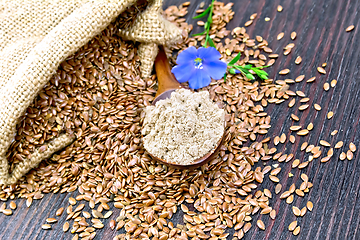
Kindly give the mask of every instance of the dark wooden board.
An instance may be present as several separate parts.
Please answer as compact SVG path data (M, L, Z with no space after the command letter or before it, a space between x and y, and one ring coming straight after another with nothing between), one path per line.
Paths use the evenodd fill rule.
M252 222L255 226L257 219L262 219L266 226L265 232L254 226L246 235L244 239L342 239L360 239L360 198L360 158L359 154L360 132L359 120L360 116L360 79L359 75L360 57L360 0L257 0L233 0L234 4L233 8L236 13L233 19L228 25L228 29L243 25L254 12L259 15L251 26L247 28L251 37L259 35L267 39L271 48L280 55L275 65L267 70L272 78L281 79L276 73L285 68L289 68L291 72L286 78L294 78L303 73L307 79L313 76L318 77L314 83L308 84L304 81L291 87L291 90L300 90L310 97L310 104L319 103L323 109L317 113L313 108L300 112L294 108L290 110L283 105L269 105L266 110L272 119L272 127L267 135L272 137L284 133L290 135L288 128L292 125L289 114L294 113L301 117L300 124L305 125L313 121L315 127L307 137L296 137L296 144L287 144L278 150L294 153L296 158L304 159L309 156L300 151L300 144L305 141L318 144L320 139L326 140L333 145L342 139L347 149L350 142L354 142L358 149L352 161L343 161L337 160L341 151L335 151L334 157L327 163L320 164L319 160L314 160L303 170L292 170L290 164L284 164L279 177L283 186L287 188L293 183L301 184L300 173L306 173L314 186L304 198L295 197L294 202L296 206L303 207L309 199L314 203L314 209L303 217L297 219L301 229L300 235L296 238L287 230L288 224L296 219L289 205L274 195L270 202L278 213L276 220L270 220L268 216L255 215ZM27 208L24 199L15 200L18 206L11 218L0 214L0 239L71 239L73 235L62 231L62 226L65 221L65 213L50 231L40 230L46 218L55 216L55 211L62 206L67 206L69 197L76 193L66 194L48 194L42 200L34 201L31 207ZM105 221L105 228L97 232L96 239L112 239L117 233L108 227L109 221ZM200 32L201 28L195 26L196 21L191 19L202 0L193 0L189 8L188 22L194 24L194 32ZM291 42L290 35L291 31L296 31L295 47L289 56L282 56L282 47ZM338 84L327 92L323 91L323 84L332 80L337 78ZM327 63L327 75L320 75L315 68L325 62ZM267 177L261 188L274 189L274 185ZM173 0L165 0L164 8L173 4L179 5L183 1ZM356 27L351 33L345 32L345 28L353 23ZM298 66L293 62L299 54L304 61ZM282 31L286 34L282 40L276 41L276 35ZM329 110L335 113L331 120L326 120L326 115ZM173 223L182 223L182 216L176 215ZM280 13L275 10L279 3L285 9ZM340 131L334 136L329 135L335 129ZM290 171L295 175L291 178L287 177ZM264 17L270 17L271 21L265 22ZM120 212L115 208L114 217Z

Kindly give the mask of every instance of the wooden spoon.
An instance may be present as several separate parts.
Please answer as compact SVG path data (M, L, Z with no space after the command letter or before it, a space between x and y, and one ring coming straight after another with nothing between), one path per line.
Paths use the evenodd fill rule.
M154 100L152 104L154 105L157 101L165 99L170 98L172 92L178 89L183 88L171 72L170 66L163 47L161 45L159 48L159 52L155 60L155 68L158 81L158 89ZM216 157L220 149L222 142L224 138L225 132L224 132L223 136L218 142L215 148L214 148L202 157L194 160L193 163L185 165L173 163L157 157L149 153L153 158L169 166L181 169L185 169L194 168L202 165Z

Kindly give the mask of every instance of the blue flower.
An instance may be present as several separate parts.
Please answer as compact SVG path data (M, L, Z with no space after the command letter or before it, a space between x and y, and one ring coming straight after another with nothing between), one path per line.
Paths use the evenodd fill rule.
M217 80L221 79L224 75L227 68L227 64L219 59L221 55L214 47L210 47L206 48L201 47L198 49L192 46L183 51L178 55L176 63L179 64L172 68L172 72L175 76L177 80L181 83L188 81L190 88L194 89L198 89L209 85L211 81L211 78Z

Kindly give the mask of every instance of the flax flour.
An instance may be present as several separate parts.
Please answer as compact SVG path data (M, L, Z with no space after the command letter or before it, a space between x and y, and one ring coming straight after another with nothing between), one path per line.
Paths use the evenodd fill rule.
M194 160L203 156L214 148L224 133L224 122L225 112L210 100L208 91L202 91L194 94L190 90L180 89L171 94L171 98L158 101L155 106L148 106L145 110L145 115L142 133L144 135L143 139L143 143L146 150L153 155L169 162L186 165L191 164Z

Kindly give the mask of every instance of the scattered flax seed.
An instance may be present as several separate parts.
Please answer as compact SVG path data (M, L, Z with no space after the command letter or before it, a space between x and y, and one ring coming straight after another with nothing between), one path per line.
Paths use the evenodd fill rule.
M30 198L27 198L26 202L26 206L29 207L31 206L33 200L32 197L28 197Z
M270 19L269 17L265 17L265 21L267 22L271 20Z
M320 67L317 68L317 69L319 73L324 74L326 74L326 72L324 68Z
M350 142L349 147L350 151L355 152L356 151L356 147L354 143L352 142Z
M288 107L292 108L290 107L293 107L295 104L295 98L294 98L289 102Z
M299 169L302 169L308 166L309 162L310 161L305 161L307 162L300 163L298 166Z
M291 143L295 143L295 136L291 135L289 136L289 140Z
M284 36L284 32L282 32L277 35L277 40L279 40L283 38Z
M291 192L290 191L286 191L284 192L280 195L280 199L284 199L290 196L291 194Z
M305 103L309 101L311 99L309 98L305 97L307 98L303 98L299 101L302 103Z
M354 25L351 25L346 28L346 32L349 32L353 30L354 29Z
M204 26L206 24L202 21L197 21L197 25L200 26Z
M11 201L9 205L10 209L15 210L16 208L17 207L15 202L13 201Z
M324 140L320 140L320 145L327 147L330 147L331 146L329 142L328 144L328 142Z
M337 82L337 80L333 79L335 80L332 80L330 84L332 88L333 87L334 88L336 86Z
M341 148L343 145L343 141L338 141L340 142L337 142L334 148L337 149Z
M353 152L349 150L348 150L346 154L346 156L348 160L352 160L353 158Z
M295 234L295 236L299 234L300 232L300 226L298 226L294 229L293 234L294 236Z
M304 206L301 210L300 215L302 217L306 214L307 210L306 206L305 208Z
M305 97L306 96L305 93L304 93L301 91L296 91L296 94L300 97Z
M299 117L298 118L295 114L291 114L291 118L295 121L299 121L300 120Z
M244 25L246 27L250 26L253 22L253 20L251 20L247 21Z
M297 225L297 221L293 221L293 222L289 224L288 229L290 231L294 231L294 229L295 229Z
M296 187L294 183L289 187L289 190L287 190L291 193L293 193L295 191Z
M327 66L327 63L324 63L321 65L323 68Z
M306 81L308 82L306 83L310 83L315 81L316 79L316 77L312 77Z
M75 205L76 204L76 200L72 197L69 198L69 202L71 205Z
M294 40L295 39L297 35L295 31L291 33L291 39Z
M277 11L280 12L283 10L283 7L280 5L277 6Z
M289 73L291 71L288 69L284 69L280 71L279 74L281 75L285 75Z
M70 222L65 222L63 226L63 231L66 232L68 231L70 226L69 223Z
M305 110L310 106L307 104L306 104L299 106L298 110L299 109L301 111Z
M250 18L252 20L253 20L257 17L257 13L255 13L251 15Z
M308 182L308 176L306 174L302 173L301 175L301 179L306 183Z
M1 212L3 212L3 214L8 215L12 215L12 210L10 209L5 209Z
M277 184L275 188L275 193L278 194L279 194L282 188L282 185L281 184Z
M285 50L294 48L295 44L294 43L290 43L286 46L285 46L284 50L285 48Z
M265 226L262 220L257 220L257 225L261 230L265 230Z
M327 118L330 119L332 118L334 113L331 111L329 113L328 111Z
M290 126L290 130L293 131L297 131L301 129L302 127L298 125L292 125L294 126Z
M47 224L43 224L42 227L42 229L47 230L51 229L51 225Z
M299 159L295 159L292 164L292 168L296 168L300 163L300 160Z
M323 88L326 92L327 91L330 89L329 83L325 82L327 83L324 83Z
M56 212L56 216L61 216L64 210L64 208L63 207L59 208Z
M318 104L314 104L314 106L315 110L320 111L321 110L321 106Z
M274 209L270 211L270 218L274 220L276 217L276 210Z
M330 148L327 153L327 156L331 156L329 157L333 156L333 150L334 152L333 148Z
M290 54L292 48L289 48L284 51L284 55L286 56Z
M288 198L287 196L286 202L287 204L291 204L293 202L294 198L293 194L292 196L291 194Z
M277 135L274 139L274 144L275 146L279 144L280 140L280 137L278 136Z
M331 132L332 137L333 136L337 134L338 132L338 130L335 130Z
M295 80L295 82L301 82L303 79L304 81L305 75L299 75ZM301 58L301 57L300 56L300 58Z
M313 128L313 123L309 123L307 127L307 130L311 131Z
M308 144L309 143L305 142L301 145L301 151L305 150L307 148Z
M281 133L283 134L280 136L280 143L285 143L286 139L286 137L285 133Z
M293 205L292 209L295 216L300 216L301 211L300 210L298 207L294 206Z
M346 158L347 157L345 152L341 152L340 157L339 155L340 160L345 160Z
M276 183L280 182L279 181L279 178L275 177L277 176L270 175L269 178L270 180Z
M304 196L304 192L299 189L296 189L295 192L297 195L303 197Z
M301 63L302 61L302 59L299 55L295 60L295 62L297 65Z
M312 211L313 207L313 203L310 201L307 202L307 207L309 211Z
M324 163L329 161L331 157L332 156L327 156L323 158L319 161L323 163Z
M47 218L46 221L48 223L53 223L57 222L57 219L53 218Z

